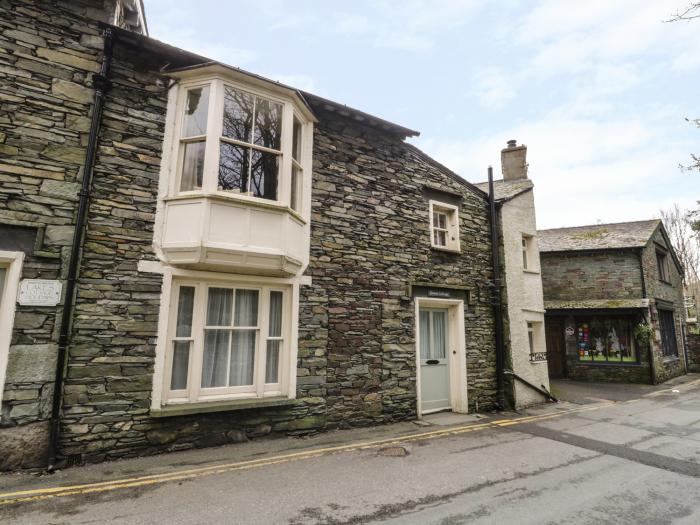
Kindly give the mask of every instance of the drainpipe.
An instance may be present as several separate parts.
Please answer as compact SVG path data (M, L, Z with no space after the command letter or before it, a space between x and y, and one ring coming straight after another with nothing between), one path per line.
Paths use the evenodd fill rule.
M69 344L75 295L75 287L80 263L80 259L88 207L100 126L105 97L111 86L108 79L112 58L113 37L112 28L106 28L103 33L104 43L100 72L93 75L94 101L85 159L76 220L66 280L66 291L63 305L58 345L57 363L55 377L50 424L48 464L47 469L50 473L54 470L60 433L60 417L67 350Z
M491 230L493 277L493 304L495 324L496 362L497 397L497 406L502 411L505 407L504 383L505 353L503 333L504 328L502 308L501 280L500 278L499 227L493 183L493 169L490 165L488 168L489 200Z

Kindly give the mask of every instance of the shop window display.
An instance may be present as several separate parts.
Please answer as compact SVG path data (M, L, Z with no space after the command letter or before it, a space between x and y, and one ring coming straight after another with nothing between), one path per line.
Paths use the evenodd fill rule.
M591 317L577 319L577 348L579 361L599 363L637 363L638 361L632 335L633 319L624 317Z

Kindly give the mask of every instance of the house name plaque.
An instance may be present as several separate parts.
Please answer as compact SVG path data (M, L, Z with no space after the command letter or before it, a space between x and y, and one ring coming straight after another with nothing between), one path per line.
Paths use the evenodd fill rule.
M20 305L33 306L56 306L60 301L62 287L62 283L57 280L33 279L25 279L20 282L18 301Z

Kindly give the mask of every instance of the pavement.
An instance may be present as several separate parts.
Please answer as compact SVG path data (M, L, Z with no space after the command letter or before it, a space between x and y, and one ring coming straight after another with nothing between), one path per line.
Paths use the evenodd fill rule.
M71 468L51 475L12 474L0 476L0 523L35 524L75 524L98 523L133 524L159 523L314 524L415 523L455 524L628 523L700 524L700 376L696 373L659 385L618 385L554 381L551 390L563 401L518 412L485 415L433 414L419 424L409 422L365 429L324 433L310 438L262 439L243 444Z

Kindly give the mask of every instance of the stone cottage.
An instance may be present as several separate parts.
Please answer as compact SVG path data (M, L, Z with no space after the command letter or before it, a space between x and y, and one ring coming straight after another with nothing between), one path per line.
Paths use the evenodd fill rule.
M141 2L118 0L87 1L7 0L0 4L0 211L0 467L4 469L92 461L235 442L274 432L307 432L412 419L437 410L469 411L495 409L498 393L495 347L491 227L487 195L405 141L417 132L356 110L147 38Z
M533 182L528 176L527 147L512 140L501 152L502 179L494 181L494 193L499 212L498 218L502 235L505 282L507 293L507 341L510 347L511 366L515 380L512 384L516 406L520 407L542 402L543 398L548 396L549 384L545 340L543 293L537 237ZM485 192L489 192L489 184L485 182L476 185Z
M585 380L657 383L686 373L686 356L682 334L682 326L685 316L682 283L683 271L661 220L644 221L544 230L538 231L546 316L546 336L550 376Z

